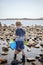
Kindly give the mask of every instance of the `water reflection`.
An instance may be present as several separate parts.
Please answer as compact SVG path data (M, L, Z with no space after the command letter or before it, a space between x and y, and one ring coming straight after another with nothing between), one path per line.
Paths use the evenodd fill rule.
M38 57L40 53L43 53L43 51L40 50L43 49L43 47L37 48L35 48L31 47L31 51L29 52L27 52L27 48L26 45L24 51L26 52L24 53L28 56L26 57L30 57L35 58L37 55ZM1 55L2 51L2 49L3 45L1 41L0 49L0 57L1 57L8 60L8 63L7 64L3 64L4 65L11 65L11 61L13 60L14 52L15 51L9 48L9 50L8 55L5 56ZM37 60L33 63L36 63L36 65L43 65L43 63L40 62L36 59ZM20 51L20 54L18 54L18 58L19 60L22 56ZM33 65L30 63L26 62L26 65ZM6 45L5 44L5 46L6 46ZM1 64L1 65L2 65L2 64Z

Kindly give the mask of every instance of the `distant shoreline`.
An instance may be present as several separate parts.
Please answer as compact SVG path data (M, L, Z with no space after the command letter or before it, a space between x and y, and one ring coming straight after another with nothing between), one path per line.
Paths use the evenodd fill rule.
M43 20L43 18L7 18L5 19L0 19L1 20Z

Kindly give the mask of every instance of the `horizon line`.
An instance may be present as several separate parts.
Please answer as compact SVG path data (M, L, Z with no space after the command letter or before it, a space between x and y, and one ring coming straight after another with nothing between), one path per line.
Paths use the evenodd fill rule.
M43 19L43 17L32 18L24 17L26 18L21 18L15 17L17 18L0 18L0 20L6 20L15 19L13 20L18 19L31 19L29 20L34 19L32 20L37 19Z

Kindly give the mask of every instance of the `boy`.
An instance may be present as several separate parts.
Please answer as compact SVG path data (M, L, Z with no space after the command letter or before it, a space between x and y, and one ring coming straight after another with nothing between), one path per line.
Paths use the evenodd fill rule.
M16 37L16 45L17 45L15 50L14 59L15 61L16 59L16 57L19 52L22 51L22 59L23 65L25 64L25 59L24 46L24 42L25 32L22 28L22 26L21 22L17 21L16 24L17 29L16 29L15 33Z

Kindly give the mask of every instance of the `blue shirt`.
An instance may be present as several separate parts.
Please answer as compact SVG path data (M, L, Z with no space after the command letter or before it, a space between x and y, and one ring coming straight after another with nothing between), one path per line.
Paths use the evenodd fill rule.
M16 35L19 36L24 36L25 35L25 31L21 28L17 28L16 31Z
M25 31L21 28L17 28L15 33L17 37L18 36L20 37L16 38L16 41L24 41Z

